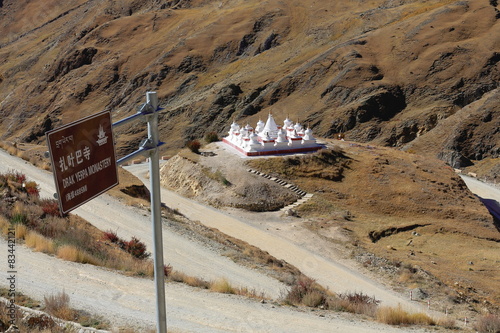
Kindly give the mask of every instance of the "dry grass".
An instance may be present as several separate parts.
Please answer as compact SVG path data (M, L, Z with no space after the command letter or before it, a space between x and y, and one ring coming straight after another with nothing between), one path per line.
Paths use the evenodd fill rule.
M55 252L55 248L54 243L52 240L45 237L36 232L32 231L31 231L26 234L25 239L25 244L29 247L35 250L35 251L42 252L49 254L54 254Z
M208 289L210 288L210 283L202 279L197 277L189 276L185 273L173 270L169 273L168 279L171 281L184 283L190 286L199 288Z
M406 311L400 307L395 308L391 307L379 307L376 313L376 317L377 321L390 325L436 325L435 320L430 317L426 314L422 313L410 313Z
M72 321L76 319L77 314L75 310L71 309L69 305L70 301L69 295L64 292L62 292L55 295L45 296L44 295L45 311L48 313L56 317L66 320Z
M500 317L492 314L488 314L479 318L478 322L474 325L474 328L480 333L496 333L500 332Z
M302 304L309 307L318 307L325 303L325 296L323 292L317 290L313 290L308 292L303 296L302 300Z
M237 292L236 291L227 280L222 278L212 282L210 285L209 289L214 292L230 294L234 294Z
M61 245L57 250L57 257L61 259L76 262L86 264L99 265L103 264L98 259L84 251L75 247L71 245Z
M0 216L0 231L5 235L7 234L9 229L11 226L10 222L8 220L5 216L1 215Z
M20 224L16 224L14 228L15 232L15 238L18 239L25 239L28 232L28 228L24 225Z

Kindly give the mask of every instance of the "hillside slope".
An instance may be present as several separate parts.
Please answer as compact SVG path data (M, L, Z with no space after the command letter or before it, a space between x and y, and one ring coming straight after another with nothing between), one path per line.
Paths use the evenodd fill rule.
M330 137L344 131L349 139L405 148L441 158L455 167L464 167L477 162L499 157L499 98L500 16L497 1L410 0L390 1L385 0L340 2L298 1L248 1L180 0L143 2L135 0L107 1L3 0L0 5L0 132L1 139L45 144L44 131L104 109L110 109L117 120L134 112L147 90L158 91L164 109L161 119L162 140L167 142L167 149L173 151L184 146L186 141L214 130L223 136L232 120L253 123L271 112L281 119L287 115L312 127L319 136ZM119 153L134 150L146 131L135 124L117 130ZM499 168L488 167L488 176L498 179Z

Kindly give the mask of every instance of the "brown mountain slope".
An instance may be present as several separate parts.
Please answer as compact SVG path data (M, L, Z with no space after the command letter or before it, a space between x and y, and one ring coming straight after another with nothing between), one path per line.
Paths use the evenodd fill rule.
M317 135L330 137L342 131L352 140L367 141L390 146L402 146L418 139L412 149L418 152L437 155L457 167L466 166L472 161L498 157L499 117L498 93L500 49L497 1L484 0L472 1L388 1L384 0L340 2L300 1L215 1L207 0L147 1L91 1L73 0L62 3L51 0L3 0L0 6L0 132L3 139L43 143L46 130L104 109L112 110L116 120L134 112L136 105L143 102L145 90L158 90L164 110L161 123L162 138L172 150L183 146L187 140L198 137L209 131L225 132L231 119L252 123L271 111L279 117L287 115L312 127ZM118 130L118 143L121 153L135 149L144 134L142 127L135 124ZM468 114L468 106L477 100L475 116L457 117L457 113ZM437 126L448 119L461 120L451 126Z

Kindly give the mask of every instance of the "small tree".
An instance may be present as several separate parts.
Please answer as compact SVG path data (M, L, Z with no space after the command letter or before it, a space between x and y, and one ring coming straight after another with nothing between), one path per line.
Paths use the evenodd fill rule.
M191 140L193 141L189 141L186 146L194 153L199 154L199 150L201 147L201 145L199 141L197 140Z
M219 141L219 138L217 133L215 132L208 132L204 137L204 139L207 144L210 143Z

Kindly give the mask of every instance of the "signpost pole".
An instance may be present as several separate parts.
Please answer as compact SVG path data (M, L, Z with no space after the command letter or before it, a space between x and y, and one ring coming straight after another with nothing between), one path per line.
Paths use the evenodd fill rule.
M154 247L154 275L156 291L157 309L157 333L166 333L167 326L166 321L165 287L164 276L163 243L162 234L161 207L160 188L159 159L158 144L159 146L158 115L156 111L158 107L158 98L156 92L147 92L147 101L153 108L154 112L147 115L148 133L148 138L151 144L155 148L150 150L150 163L151 207Z

